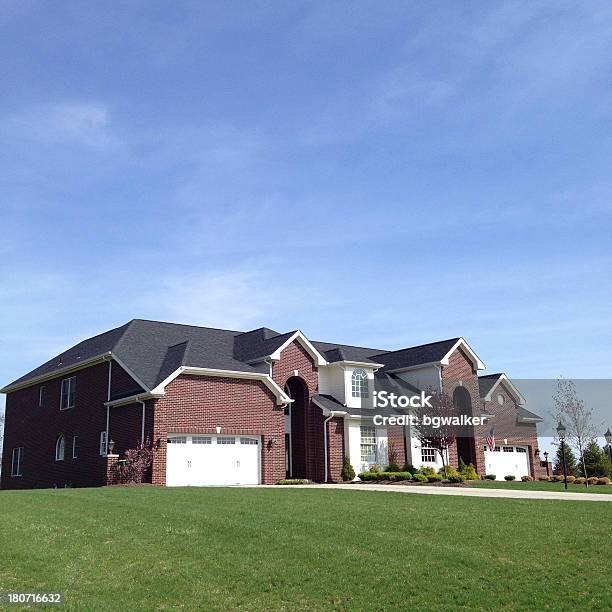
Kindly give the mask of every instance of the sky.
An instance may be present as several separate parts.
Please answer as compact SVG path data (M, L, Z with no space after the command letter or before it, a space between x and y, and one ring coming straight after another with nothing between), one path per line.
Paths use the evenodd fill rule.
M107 2L0 0L0 378L3 385L80 340L139 317L239 330L268 326L281 332L299 328L311 339L393 349L462 335L492 371L504 371L514 378L607 378L612 368L612 5L608 2L256 2Z

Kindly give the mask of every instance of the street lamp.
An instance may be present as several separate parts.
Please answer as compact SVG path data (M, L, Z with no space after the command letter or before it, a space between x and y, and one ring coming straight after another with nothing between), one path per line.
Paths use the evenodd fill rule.
M565 454L565 446L566 428L560 420L557 429L557 433L561 444L562 454L562 458L564 481L564 485L566 491L567 489L567 472Z
M604 436L607 443L607 444L611 462L612 462L612 433L609 427Z
M545 459L547 477L550 477L549 471L549 467L548 458L549 454L546 450L543 454Z

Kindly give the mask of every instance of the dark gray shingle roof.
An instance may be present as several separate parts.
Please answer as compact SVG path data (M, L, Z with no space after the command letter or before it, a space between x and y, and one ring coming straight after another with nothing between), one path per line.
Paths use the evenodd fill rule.
M479 386L480 398L485 398L498 381L502 374L503 373L495 373L497 374L484 375L478 377Z
M447 354L460 338L454 338L446 340L440 341L408 348L374 354L370 356L371 359L385 365L388 370L407 367L440 361Z

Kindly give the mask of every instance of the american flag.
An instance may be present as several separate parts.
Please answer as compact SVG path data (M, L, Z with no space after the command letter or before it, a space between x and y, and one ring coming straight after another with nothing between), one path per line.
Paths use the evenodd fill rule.
M492 427L486 439L486 442L489 449L489 451L494 451L495 445L495 441L494 430Z

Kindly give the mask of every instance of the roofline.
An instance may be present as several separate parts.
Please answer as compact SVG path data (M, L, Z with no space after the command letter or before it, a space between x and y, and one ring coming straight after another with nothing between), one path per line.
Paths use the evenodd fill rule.
M300 330L296 330L288 339L271 354L267 356L276 361L280 360L280 354L287 346L296 340L300 342L311 355L314 359L317 367L327 365L327 361L323 356L312 344Z
M514 385L510 380L505 373L500 373L496 382L492 386L488 393L482 399L487 402L491 401L491 397L493 392L500 383L505 382L509 386L511 390L517 397L520 405L524 405L526 403L526 399Z
M156 394L149 392L145 392L131 395L126 397L113 400L104 403L105 406L110 407L116 407L150 399L156 399L163 396L163 394Z
M412 370L433 366L438 367L441 365L441 361L434 361L430 362L426 362L421 364L417 364L412 366L400 367L392 369L386 371L390 374L395 373L399 373Z
M214 376L252 380L257 380L263 382L276 396L278 405L283 405L291 403L291 399L271 377L267 373L239 371L209 368L186 366L180 366L171 374L154 388L151 391L152 396L163 396L165 393L165 387L176 378L182 374L202 376Z
M325 416L344 416L348 414L347 410L331 410L325 406L322 402L320 403L314 396L310 399L314 404L321 408Z
M471 358L475 365L477 370L481 370L486 369L486 365L480 359L464 339L461 336L453 346L442 359L440 362L443 365L448 365L451 354L458 348L459 348L461 345Z
M99 363L110 360L116 361L133 379L137 383L147 392L151 391L147 385L135 374L111 351L108 351L75 364L44 374L37 376L17 384L13 384L0 389L0 393L6 394L44 382L69 373L78 371Z
M382 364L373 362L367 362L348 360L337 360L339 361L328 362L327 365L332 366L336 365L359 366L373 368L376 370L386 367Z

